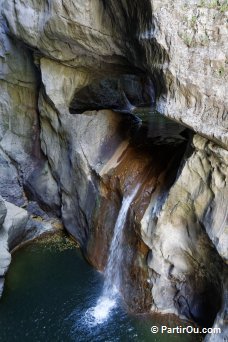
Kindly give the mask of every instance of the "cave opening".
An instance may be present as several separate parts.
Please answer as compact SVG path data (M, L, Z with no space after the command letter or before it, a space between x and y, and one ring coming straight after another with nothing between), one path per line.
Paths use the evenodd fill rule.
M105 109L106 118L112 126L112 115L119 119L121 123L116 131L119 140L115 153L111 147L113 140L106 139L100 150L101 155L108 158L107 166L102 169L99 179L100 196L99 205L95 209L96 214L92 224L84 250L87 259L107 276L106 267L108 263L114 232L114 228L121 210L121 204L133 191L140 184L139 189L129 205L126 220L122 227L123 231L116 254L121 255L116 274L118 281L118 290L121 294L129 310L140 313L149 312L153 304L153 281L147 282L151 275L156 279L155 273L148 266L148 256L151 248L143 236L143 221L149 220L148 226L156 227L160 214L172 187L186 162L194 152L192 144L194 132L188 128L168 118L156 111L155 106L156 90L151 78L132 75L125 75L120 78L116 77L97 81L75 93L70 105L70 113L83 116L94 115ZM214 281L210 281L211 273L207 272L200 281L197 275L192 281L191 274L186 276L186 281L172 280L176 287L176 293L172 296L176 313L203 326L211 326L221 305L221 280L217 274ZM96 310L103 307L101 299L93 309ZM197 282L200 283L201 294L196 290ZM214 293L215 300L210 297L210 291ZM212 253L217 259L217 253L214 249ZM215 283L220 284L216 289ZM106 153L112 149L113 153ZM113 298L109 297L111 304ZM112 269L117 269L113 264Z

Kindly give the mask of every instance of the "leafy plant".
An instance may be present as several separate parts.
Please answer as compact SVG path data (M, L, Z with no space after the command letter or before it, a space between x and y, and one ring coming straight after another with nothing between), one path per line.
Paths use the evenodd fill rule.
M197 20L197 18L194 14L194 16L192 16L190 24L192 28L194 28Z

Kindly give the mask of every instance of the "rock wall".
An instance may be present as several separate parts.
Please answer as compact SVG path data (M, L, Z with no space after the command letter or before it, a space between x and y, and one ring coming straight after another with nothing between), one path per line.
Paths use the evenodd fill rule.
M223 173L225 169L227 152L217 147L200 136L195 135L193 142L195 150L185 163L175 183L169 193L165 203L157 217L156 226L147 216L151 214L147 212L143 220L145 222L142 227L144 240L151 250L148 260L148 264L151 271L152 296L154 301L153 306L154 310L178 313L199 322L202 326L211 325L221 305L223 273L225 269L221 257L227 260L227 228L226 224L227 216L227 172ZM223 156L220 160L221 152Z
M44 233L51 232L58 227L58 229L62 227L57 220L51 219L38 207L36 203L30 202L26 209L26 210L11 203L6 201L0 196L0 298L3 291L4 281L4 277L9 267L11 260L11 253L14 248L23 243L33 239Z
M153 17L150 31L142 32L140 41L146 52L147 60L150 70L161 70L163 76L165 87L164 93L157 102L158 110L173 119L177 120L190 127L194 130L227 149L227 124L228 126L226 89L227 73L226 57L227 53L227 13L228 9L226 1L200 1L195 0L187 1L168 1L152 0ZM150 47L153 40L157 48L158 55L155 61Z
M0 265L0 296L2 293L4 281L4 276L9 266L11 259L11 255L9 252L9 248L15 246L16 242L15 241L19 239L21 241L23 237L26 224L28 220L28 213L23 209L17 207L10 203L5 202L1 199L0 205L1 207L0 215L1 219L0 236L0 256L1 260Z
M228 7L205 1L176 2L153 0L97 1L21 1L0 0L1 48L0 67L1 106L0 111L0 193L6 201L23 207L32 215L27 224L32 229L43 230L33 218L41 216L51 225L53 217L61 217L67 230L78 240L88 260L99 269L104 268L114 225L123 197L139 181L142 187L130 209L125 230L126 253L123 268L123 282L130 285L121 289L128 306L135 311L153 310L165 313L171 312L205 325L211 326L222 304L225 263L227 259L227 106L224 83L227 77L225 59L227 46L225 20ZM164 136L151 113L146 123L132 116L140 111L136 107L154 104L156 100L157 111L186 126L177 131L176 126ZM197 133L193 140L185 127L189 127ZM211 292L217 300L211 302Z
M179 121L220 144L226 148L227 144L226 130L227 126L227 101L224 83L227 79L227 72L225 63L227 50L226 38L227 34L226 20L227 6L225 2L220 1L221 5L206 1L199 1L193 0L187 3L180 1L173 3L156 0L152 1L146 0L139 4L136 0L132 1L128 0L117 3L113 0L108 3L100 0L93 1L75 2L67 1L63 4L61 0L35 2L31 0L25 4L21 1L2 1L3 14L6 24L13 35L34 49L38 55L43 55L67 65L86 70L90 78L96 79L106 74L121 73L130 70L136 72L146 70L155 81L159 98L157 104L159 111L172 118Z

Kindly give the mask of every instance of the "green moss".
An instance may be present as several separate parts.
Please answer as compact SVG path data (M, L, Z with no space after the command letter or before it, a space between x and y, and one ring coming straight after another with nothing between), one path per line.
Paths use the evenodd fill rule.
M223 77L225 74L225 68L224 67L220 67L218 71L218 75L221 77Z

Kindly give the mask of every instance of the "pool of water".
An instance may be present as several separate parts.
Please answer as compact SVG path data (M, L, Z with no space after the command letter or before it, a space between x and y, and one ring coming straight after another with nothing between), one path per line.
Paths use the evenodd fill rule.
M103 275L91 267L83 258L80 251L70 239L64 236L57 236L41 239L26 245L14 252L11 266L7 275L3 295L0 304L0 341L7 342L48 341L107 342L117 341L126 342L131 341L148 342L159 341L181 342L202 341L201 335L183 335L151 334L151 327L165 325L172 327L179 325L184 326L183 322L171 316L132 315L127 313L121 301L111 312L107 320L101 324L91 324L88 318L87 310L95 306L102 291Z
M147 131L147 138L152 138L152 139L160 137L164 143L165 140L167 140L167 143L171 143L173 141L179 142L179 143L183 142L185 138L180 134L187 128L182 125L172 120L161 114L153 108L136 108L132 113L141 121L142 125L146 127Z

